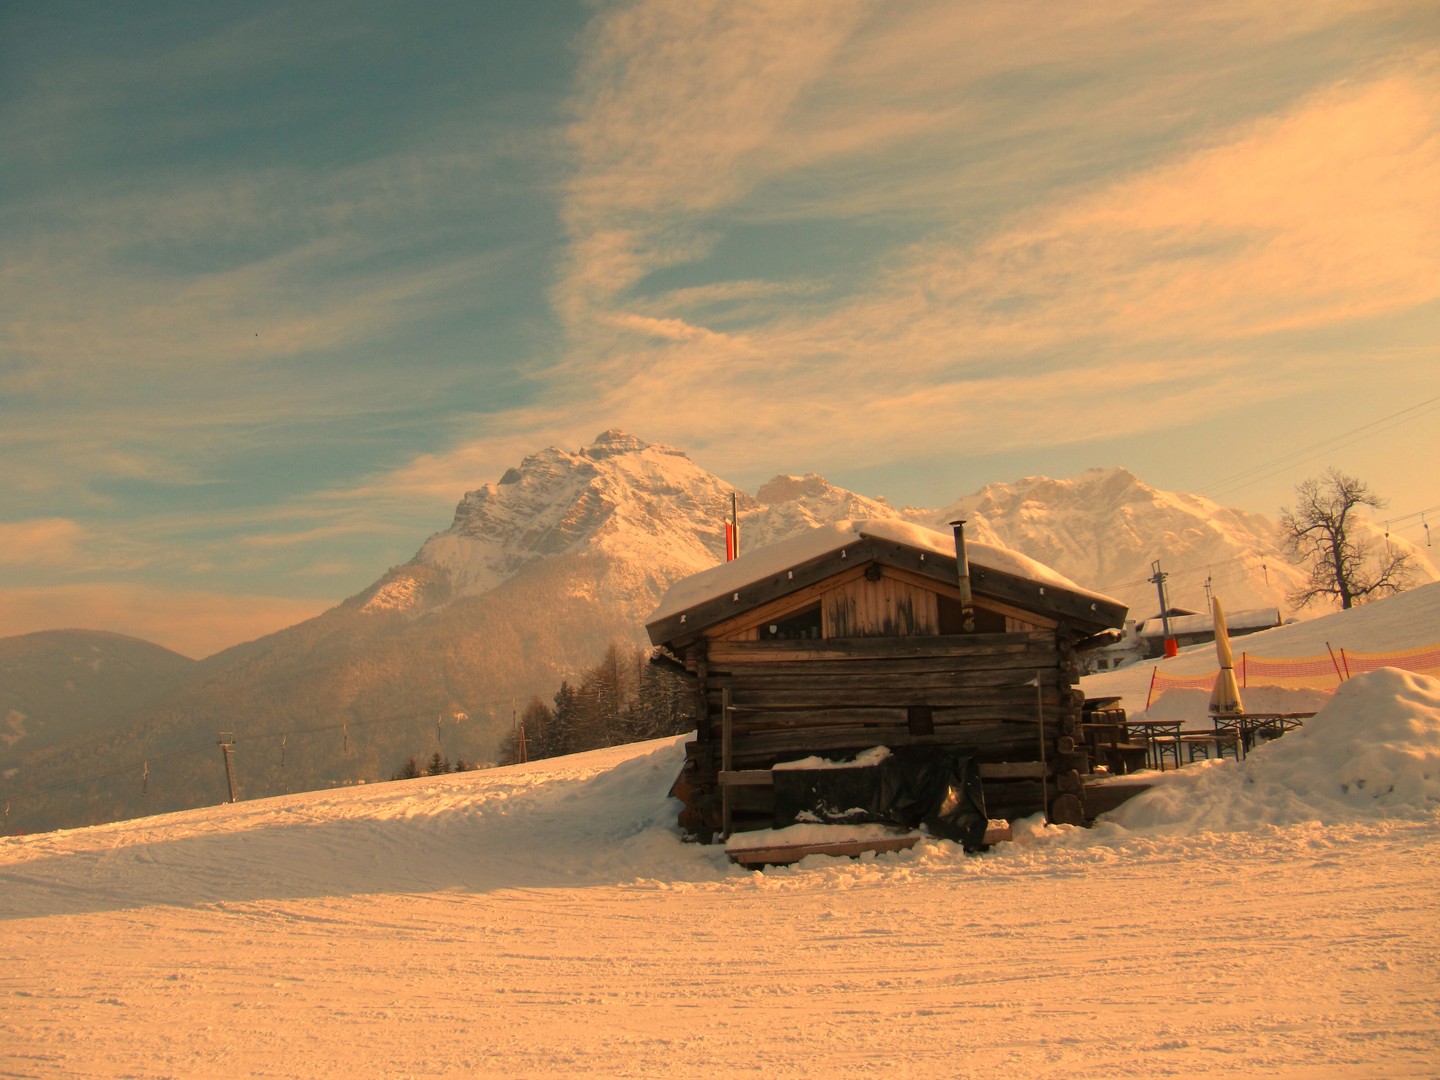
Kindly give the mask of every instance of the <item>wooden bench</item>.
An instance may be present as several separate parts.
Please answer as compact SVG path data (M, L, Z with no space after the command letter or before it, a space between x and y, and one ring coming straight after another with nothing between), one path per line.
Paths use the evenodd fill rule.
M1223 758L1228 750L1230 756L1238 761L1240 753L1239 747L1240 741L1238 732L1231 730L1196 730L1183 730L1178 737L1178 745L1185 747L1188 762L1193 763L1196 759L1197 753L1208 761L1212 746L1217 760Z
M1173 733L1151 735L1150 740L1156 765L1163 771L1167 759L1173 762L1177 769L1186 763L1194 763L1198 756L1206 760L1210 759L1212 746L1217 759L1224 757L1227 751L1231 757L1238 759L1241 753L1239 732L1223 729L1184 729ZM1186 760L1182 763L1181 756L1183 751Z
M1111 773L1117 775L1129 774L1144 768L1148 761L1149 747L1146 742L1135 742L1131 740L1127 724L1123 722L1085 722L1080 725L1087 749L1094 764L1103 766Z

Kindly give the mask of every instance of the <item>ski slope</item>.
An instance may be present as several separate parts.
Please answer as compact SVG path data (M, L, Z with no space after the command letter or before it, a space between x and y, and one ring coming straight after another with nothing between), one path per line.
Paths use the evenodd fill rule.
M1440 1039L1440 681L1386 669L1349 682L1308 725L1248 757L1175 771L1090 831L1018 822L1015 839L979 857L928 839L911 851L855 860L812 857L794 867L753 873L730 866L719 848L681 843L668 790L684 755L677 739L500 769L263 800L0 842L0 1076L711 1076L1436 1076ZM1420 605L1403 597L1354 612L1369 629L1347 648L1391 649Z

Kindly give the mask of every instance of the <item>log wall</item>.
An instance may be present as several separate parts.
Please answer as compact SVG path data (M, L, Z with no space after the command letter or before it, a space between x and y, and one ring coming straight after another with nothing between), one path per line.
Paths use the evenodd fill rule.
M720 773L724 704L730 703L730 770L765 770L777 763L817 754L841 760L873 746L931 746L972 756L981 764L989 814L1013 819L1049 808L1051 820L1083 820L1078 779L1085 762L1074 746L1084 696L1074 687L1079 671L1067 642L1052 631L1031 632L803 641L715 641L697 644L687 659L697 699L697 740L688 747L685 782L689 792L689 826L704 836L722 829ZM735 785L728 791L734 829L765 827L771 823L774 797L769 787Z

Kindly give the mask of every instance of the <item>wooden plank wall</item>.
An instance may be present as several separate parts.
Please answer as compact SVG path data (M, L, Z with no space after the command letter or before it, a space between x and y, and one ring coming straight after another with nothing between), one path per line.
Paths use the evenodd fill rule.
M875 581L862 578L848 582L824 595L824 635L827 639L869 636L931 636L939 632L938 598L935 592L886 575Z
M804 641L712 641L705 658L700 730L687 762L688 779L702 817L718 828L718 777L723 694L731 700L732 769L767 769L779 762L817 754L842 759L874 746L932 746L957 750L993 767L986 782L987 805L993 817L1018 817L1037 812L1077 785L1082 762L1072 753L1084 695L1074 688L1074 659L1053 632ZM732 789L731 800L738 828L768 826L774 809L771 791L763 786ZM1033 776L1035 768L1004 770L1002 764L1035 763L1044 758L1050 778L1049 792Z

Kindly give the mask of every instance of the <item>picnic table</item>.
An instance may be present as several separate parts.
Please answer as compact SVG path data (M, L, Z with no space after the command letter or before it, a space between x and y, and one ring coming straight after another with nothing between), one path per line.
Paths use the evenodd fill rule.
M1179 740L1184 724L1184 720L1129 719L1129 726L1140 731L1143 735L1148 749L1147 763L1152 767L1163 771L1166 756L1172 757L1177 768L1180 764L1179 753Z
M1187 728L1185 719L1131 720L1129 725L1143 731L1149 749L1148 764L1163 772L1168 759L1177 768L1186 763L1193 763L1199 756L1209 760L1212 754L1218 759L1228 753L1238 759L1240 755L1240 736L1236 731L1218 726Z
M1242 756L1253 748L1257 741L1268 741L1301 726L1304 720L1314 716L1314 712L1250 712L1235 711L1213 713L1213 720L1217 731L1232 731L1237 734Z

